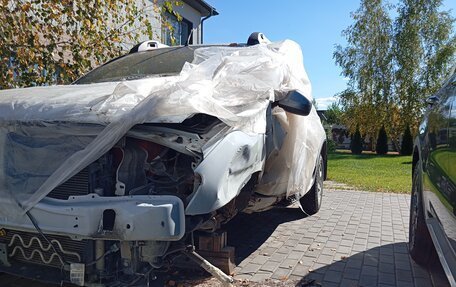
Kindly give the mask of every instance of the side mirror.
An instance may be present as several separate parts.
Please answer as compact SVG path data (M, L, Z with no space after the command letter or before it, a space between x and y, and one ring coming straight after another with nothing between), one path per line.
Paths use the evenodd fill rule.
M429 108L433 107L436 103L438 103L440 99L439 97L434 95L435 96L431 96L426 99L426 104L428 105L428 109Z
M308 116L312 108L312 102L310 101L303 95L297 91L290 91L283 99L278 101L278 106L282 108L286 111L295 114L303 116Z

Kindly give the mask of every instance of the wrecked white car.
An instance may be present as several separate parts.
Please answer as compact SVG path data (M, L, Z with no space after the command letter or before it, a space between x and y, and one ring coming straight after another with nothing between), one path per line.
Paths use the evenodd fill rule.
M298 201L306 214L313 214L319 210L322 198L322 184L326 174L326 137L319 118L311 102L311 86L304 69L301 50L298 44L289 40L272 43L261 41L256 33L247 44L208 46L185 46L156 48L154 42L144 42L129 53L93 70L71 85L27 88L0 91L0 271L36 279L59 282L71 282L81 286L110 286L114 282L138 282L149 276L154 270L173 263L174 258L193 245L192 234L196 231L214 232L240 212L257 212Z

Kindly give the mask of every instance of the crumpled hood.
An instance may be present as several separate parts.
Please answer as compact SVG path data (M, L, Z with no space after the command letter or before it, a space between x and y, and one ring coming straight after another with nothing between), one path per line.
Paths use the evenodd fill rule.
M174 77L148 78L132 81L66 86L40 87L0 91L0 160L13 153L17 157L12 161L4 161L0 166L0 213L9 216L20 214L30 209L51 191L107 152L135 125L148 122L180 122L192 114L201 113L217 117L231 127L249 133L264 133L266 128L266 110L270 101L290 90L297 89L311 100L311 87L303 66L302 54L299 45L292 41L287 40L266 45L257 45L249 47L207 47L196 49L194 62L185 64L180 75ZM50 161L44 173L39 166L26 166L29 158L42 158L42 165ZM85 123L102 124L94 131L92 125L77 129L67 123ZM47 160L42 154L48 154L53 157Z

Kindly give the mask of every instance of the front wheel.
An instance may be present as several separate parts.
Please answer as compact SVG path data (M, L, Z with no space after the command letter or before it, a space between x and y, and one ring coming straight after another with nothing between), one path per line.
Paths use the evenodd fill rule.
M302 197L299 199L302 210L308 215L316 214L319 210L321 206L323 194L324 169L324 162L323 158L321 154L319 154L315 171L314 183L310 190Z

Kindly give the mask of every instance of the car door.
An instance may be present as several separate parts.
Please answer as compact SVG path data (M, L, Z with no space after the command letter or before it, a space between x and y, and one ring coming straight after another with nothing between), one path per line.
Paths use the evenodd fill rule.
M452 103L450 112L449 123L449 137L448 148L446 152L446 165L444 168L446 173L448 177L448 189L447 191L451 199L451 205L447 211L447 213L452 215L452 221L447 224L444 224L444 228L450 242L454 250L456 250L456 182L456 80L454 77L452 82L450 83L451 87L450 92L450 96Z
M423 187L425 194L428 203L426 207L428 217L432 219L428 223L434 222L431 227L431 234L434 240L439 241L443 254L446 251L451 252L453 256L456 249L456 190L455 186L456 178L456 151L455 147L456 135L456 120L455 87L454 77L436 94L442 101L431 110L428 115L426 142L424 153L427 158L424 162Z

